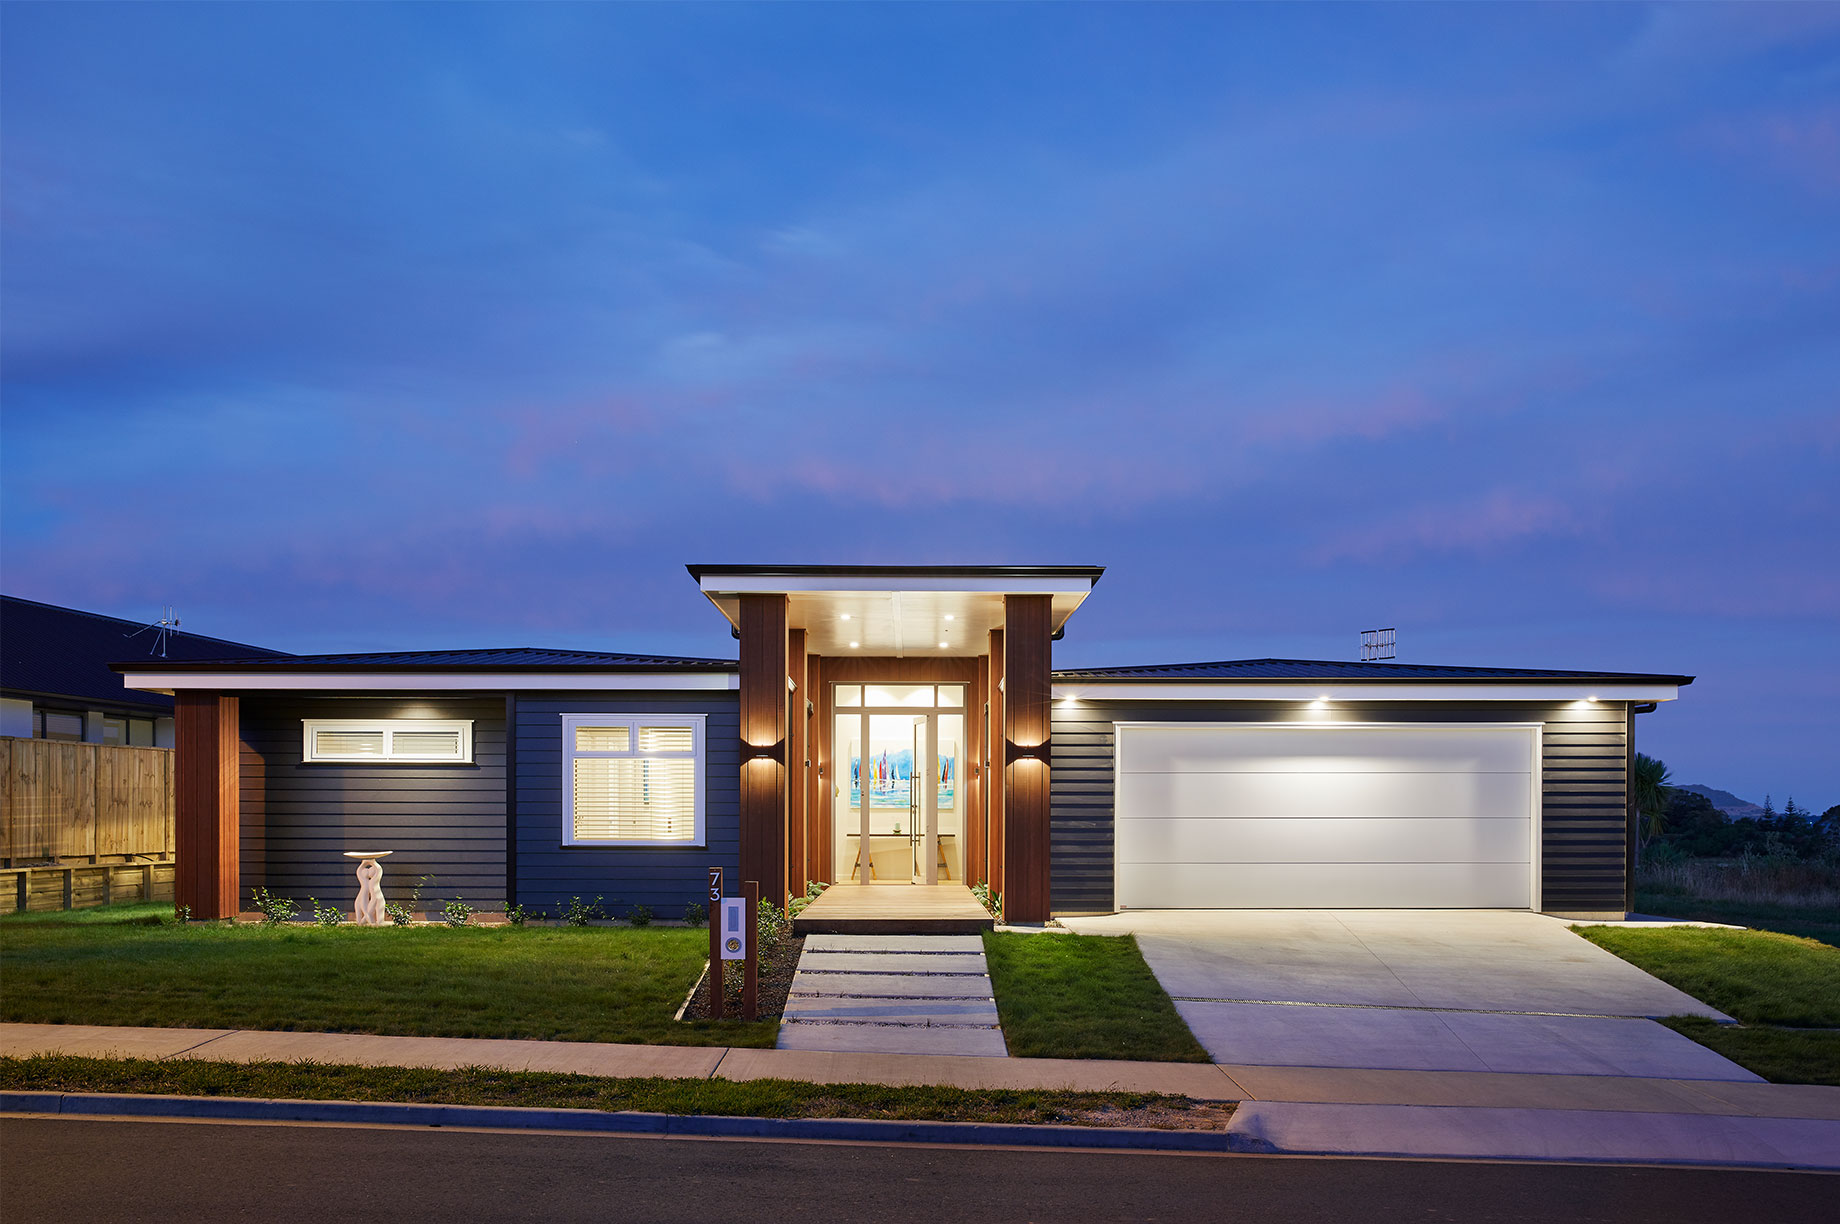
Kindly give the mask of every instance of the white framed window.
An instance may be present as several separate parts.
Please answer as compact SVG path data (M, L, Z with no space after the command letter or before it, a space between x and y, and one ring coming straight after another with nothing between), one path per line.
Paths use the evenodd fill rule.
M473 720L372 719L354 720L303 719L303 761L309 763L472 763Z
M562 716L564 816L563 844L603 846L702 845L704 840L704 787L705 719L704 715L566 714Z

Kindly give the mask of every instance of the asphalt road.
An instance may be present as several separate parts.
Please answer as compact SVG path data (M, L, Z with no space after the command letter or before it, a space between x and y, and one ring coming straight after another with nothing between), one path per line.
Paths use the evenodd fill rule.
M974 1149L317 1126L9 1118L0 1121L0 1202L9 1221L244 1223L249 1220L624 1221L730 1224L737 1221L1184 1221L1413 1221L1689 1224L1694 1221L1832 1221L1840 1177L1797 1173Z

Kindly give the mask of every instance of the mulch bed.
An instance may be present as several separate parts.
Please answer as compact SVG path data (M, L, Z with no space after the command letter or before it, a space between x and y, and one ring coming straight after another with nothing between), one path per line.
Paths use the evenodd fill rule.
M772 947L761 951L758 968L758 1016L763 1019L779 1017L784 1011L805 940L803 936L789 936ZM726 1018L738 1018L740 1014L741 984L743 975L742 962L731 962L725 964L725 996L727 1003ZM711 975L706 972L683 1015L685 1020L710 1018L708 1007Z

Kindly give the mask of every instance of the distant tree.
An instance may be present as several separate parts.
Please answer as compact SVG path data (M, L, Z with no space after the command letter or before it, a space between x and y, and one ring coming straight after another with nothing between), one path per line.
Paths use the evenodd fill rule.
M1759 819L1766 820L1772 819L1778 814L1774 808L1771 795L1766 791L1766 798Z
M1787 800L1782 813L1785 817L1807 817L1812 814L1798 806L1792 795Z
M1637 814L1641 842L1645 844L1663 834L1668 808L1675 789L1668 785L1669 769L1662 760L1638 752L1635 757L1632 784L1632 795Z

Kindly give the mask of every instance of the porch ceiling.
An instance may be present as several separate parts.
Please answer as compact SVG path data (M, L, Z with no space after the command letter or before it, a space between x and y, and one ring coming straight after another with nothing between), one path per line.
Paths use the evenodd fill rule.
M737 629L741 594L786 594L789 606L789 628L805 629L807 650L821 655L926 656L976 656L988 649L988 633L1005 624L1004 597L1010 594L1045 594L1050 597L1053 631L1059 632L1104 571L1097 567L688 567L706 596Z

